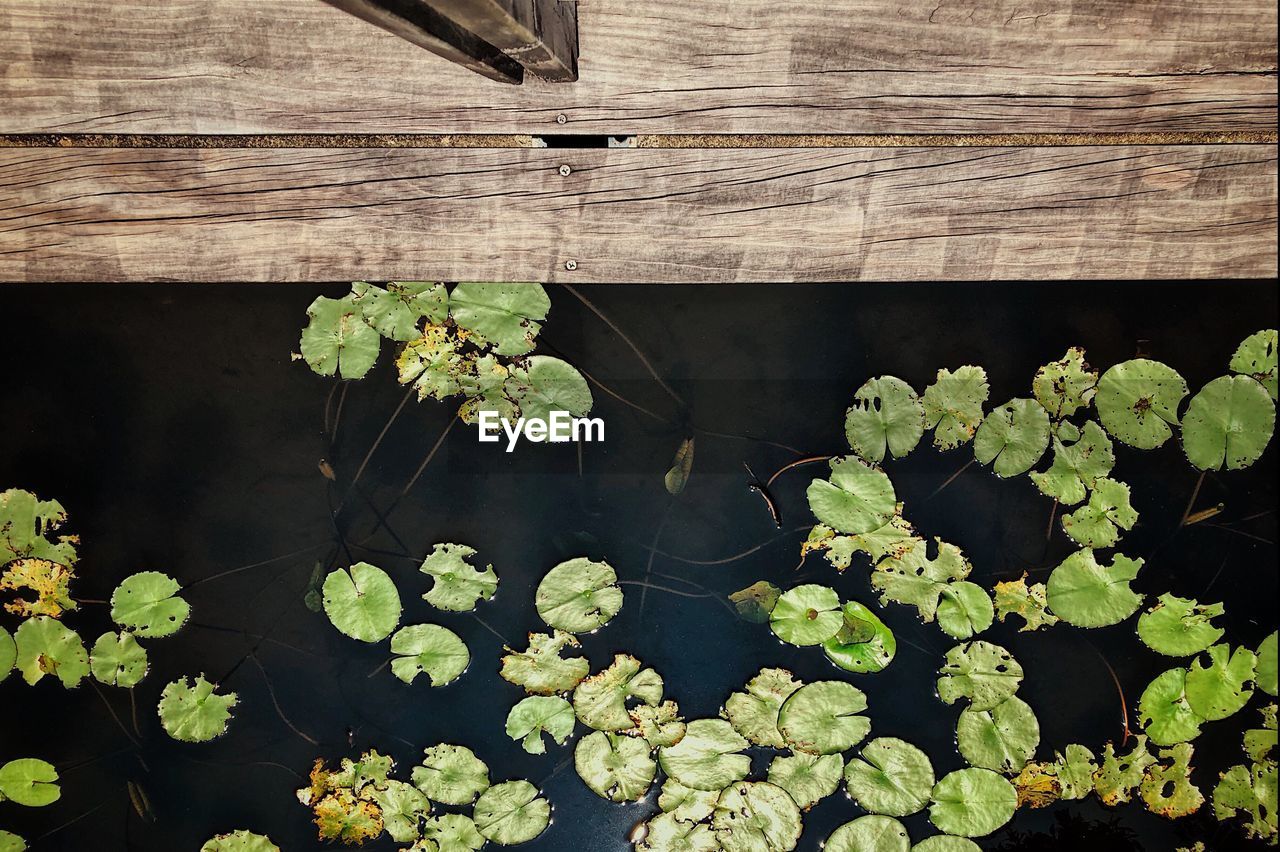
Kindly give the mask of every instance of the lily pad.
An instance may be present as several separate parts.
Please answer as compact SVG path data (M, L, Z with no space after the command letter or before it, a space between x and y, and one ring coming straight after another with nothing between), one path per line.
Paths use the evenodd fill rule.
M862 748L860 757L850 759L843 773L850 796L864 809L873 813L897 817L904 817L919 812L928 804L935 781L934 769L928 756L916 746L896 738L878 738L870 741Z
M1256 678L1258 688L1273 697L1277 696L1277 632L1272 632L1259 646L1257 653ZM0 659L0 671L3 671L3 663Z
M984 631L991 626L994 620L994 607L990 596L981 586L967 581L951 582L943 587L937 609L938 624L947 634L957 639L966 639Z
M743 691L731 694L725 703L723 712L737 733L753 744L780 749L785 748L786 744L778 727L778 715L784 701L803 685L787 670L776 668L764 668L747 683Z
M13 668L17 658L17 646L12 636L4 627L0 626L0 682L6 679Z
M1137 626L1137 633L1142 642L1156 652L1170 656L1181 657L1189 656L1205 650L1224 635L1224 630L1212 624L1212 619L1224 615L1223 603L1202 605L1194 600L1181 598L1166 592L1154 607L1140 616Z
M1055 774L1057 765L1051 763L1027 762L1011 780L1017 792L1019 808L1039 809L1052 805L1061 798L1061 786Z
M1114 467L1115 459L1113 445L1103 429L1095 421L1087 421L1078 439L1072 442L1064 441L1060 435L1053 436L1054 460L1047 472L1030 472L1030 477L1042 494L1055 499L1064 505L1070 506L1081 502L1100 479L1107 476Z
M1077 744L1069 744L1064 751L1055 755L1055 774L1060 786L1061 798L1069 800L1084 799L1094 788L1094 777L1098 769L1094 755L1087 747Z
M427 325L420 337L407 343L396 358L397 379L400 384L413 386L417 392L417 397L420 401L430 397L441 401L462 391L462 383L473 368L477 369L476 380L483 378L478 371L479 363L463 357L458 350L460 342L450 329L442 326Z
M966 837L979 837L992 833L1004 825L1012 818L1017 806L1017 794L1015 788L1004 778L989 769L969 768L953 772L942 778L934 787L929 814L931 822L940 830L949 834Z
M721 847L711 827L703 823L696 823L678 819L669 813L660 813L644 824L643 837L638 840L636 848L642 852L721 852Z
M775 635L787 643L799 646L818 645L835 636L843 625L843 617L839 597L833 589L821 585L807 584L794 587L780 596L770 615L770 626Z
M934 445L941 450L951 450L972 439L983 418L983 406L989 397L989 387L985 370L980 367L967 365L957 368L954 372L944 368L939 370L934 383L925 390L922 400L927 428L935 430Z
M830 460L831 473L828 480L814 479L807 488L808 503L818 520L841 533L856 534L869 532L885 525L895 513L896 499L892 483L884 472L852 455Z
M1192 740L1200 734L1200 727L1205 720L1193 710L1186 696L1186 669L1175 668L1162 673L1147 686L1139 700L1138 717L1150 739L1157 745L1171 745Z
M462 806L472 803L480 793L489 787L489 768L468 748L456 745L441 744L425 749L421 765L414 767L411 774L412 783L431 800L446 805Z
M139 645L132 634L126 631L118 634L109 632L99 637L92 649L90 659L90 667L93 675L100 683L125 688L132 688L144 678L148 670L148 657L145 649Z
M1208 649L1208 665L1202 657L1196 657L1186 675L1185 688L1187 701L1195 714L1208 721L1220 720L1233 715L1244 707L1254 692L1250 685L1254 681L1257 658L1252 652L1244 648L1237 648L1233 653L1227 644L1218 644Z
M473 817L477 830L487 839L500 845L513 845L530 841L540 835L550 823L550 803L539 795L537 788L526 780L515 780L494 785L481 793L474 806Z
M679 742L686 734L686 725L674 701L665 701L655 705L643 704L631 708L628 712L634 726L624 731L627 735L644 739L651 748L670 747Z
M564 412L573 417L585 416L593 407L593 397L587 381L577 369L560 359L548 356L536 355L530 357L521 365L511 368L511 374L504 386L505 393L519 404L521 415L527 419L538 419L552 423L552 412Z
M1119 538L1120 530L1131 530L1137 521L1139 515L1130 502L1130 490L1128 485L1108 478L1101 478L1096 481L1088 503L1062 518L1063 529L1071 538L1084 547L1097 548L1108 548L1114 546Z
M1149 752L1147 735L1138 735L1133 749L1124 755L1117 754L1112 743L1106 744L1101 763L1094 777L1095 788L1103 804L1111 807L1128 802L1145 777L1148 769L1158 762Z
M48 616L36 616L21 623L15 633L16 655L16 666L28 684L33 685L41 680L46 674L53 675L67 688L75 687L90 671L89 658L78 634Z
M949 583L961 580L968 576L973 568L959 548L935 538L936 556L930 558L928 541L915 539L898 555L880 560L871 576L871 586L881 593L881 604L891 601L916 606L923 620L929 623L935 619L941 596Z
M1015 695L989 710L976 710L967 707L961 714L957 726L957 739L960 752L971 765L1010 774L1017 773L1033 756L1040 739L1040 728L1033 709Z
M1278 832L1278 812L1276 806L1276 792L1280 780L1277 775L1277 764L1271 760L1248 767L1237 765L1223 773L1213 792L1213 805L1215 816L1219 821L1238 816L1245 820L1245 832L1249 837L1267 840L1274 845Z
M221 695L215 693L216 686L200 676L192 683L185 677L169 683L162 692L157 709L163 729L174 739L185 742L203 742L211 740L225 733L232 717L232 711L238 700L236 693Z
M392 839L398 842L413 842L419 839L421 821L431 810L431 804L427 797L411 784L401 781L389 779L384 787L371 794L381 810L385 830Z
M475 610L478 600L491 600L498 586L498 578L491 564L482 571L468 564L467 560L477 552L472 547L456 544L435 544L432 553L422 562L421 572L435 578L432 587L422 598L440 610L459 612Z
M500 675L507 681L522 687L529 693L540 695L549 695L566 692L577 686L589 674L589 661L582 656L562 657L563 650L568 647L579 647L579 641L571 634L556 629L553 634L529 633L529 648L523 652L512 651L503 657Z
M859 602L849 601L842 608L843 624L837 634L823 643L823 650L829 660L843 670L858 673L872 673L881 671L889 665L896 653L896 640L892 632L880 618Z
M664 688L661 676L654 669L645 668L639 660L629 655L618 654L609 667L594 675L583 680L575 689L573 695L573 707L578 719L591 728L604 731L622 731L633 727L634 723L628 712L628 700L634 698L652 705L661 702Z
M1237 349L1232 358L1229 366L1232 372L1250 376L1262 384L1272 399L1277 399L1277 331L1273 329L1267 329L1255 333L1246 338Z
M739 616L744 620L751 623L762 624L769 621L773 609L781 595L781 590L769 581L760 580L750 586L733 593L728 596Z
M1213 379L1193 397L1182 420L1182 438L1184 451L1193 466L1201 470L1237 470L1249 467L1261 457L1272 437L1276 415L1274 401L1262 384L1249 376L1238 375Z
M794 750L821 755L843 752L862 741L870 731L870 720L861 713L867 709L865 693L850 684L840 681L821 681L803 686L787 698L779 711L778 728L788 746Z
M716 719L700 719L689 722L684 738L674 746L659 750L659 763L666 774L684 786L697 790L716 791L745 778L750 768L750 756L740 753L750 745L727 721Z
M174 579L160 572L148 571L134 574L122 581L111 595L111 617L118 624L142 638L161 638L174 634L185 624L190 614L190 605L177 594L181 587Z
M992 709L1012 696L1020 686L1023 676L1023 668L1005 648L980 640L952 647L947 653L937 683L938 694L944 703L953 704L962 697L968 699L971 708L979 711Z
M535 603L538 613L549 626L574 634L591 632L608 623L621 608L623 603L623 592L617 584L616 572L609 564L580 557L558 564L544 576L535 593Z
M302 331L300 346L301 355L314 372L323 376L339 375L343 379L359 379L366 375L376 361L381 343L379 333L366 323L360 307L350 296L340 299L318 297L307 310L308 324Z
M59 775L54 766L46 761L34 758L23 758L9 761L0 767L0 800L7 799L26 807L44 807L60 799L61 791L58 782Z
M30 591L35 593L35 599L31 600L21 597L4 605L4 609L22 617L45 615L57 618L67 611L78 609L77 603L70 596L69 585L75 574L69 567L47 560L35 558L21 558L6 564L0 574L0 591Z
M996 475L1003 478L1015 476L1029 471L1040 459L1049 445L1050 435L1049 417L1044 408L1033 399L1013 399L987 414L974 439L974 455L980 464L991 464Z
M267 837L244 830L238 830L232 832L218 835L205 842L200 848L200 852L280 852L280 848Z
M650 756L650 750L646 741L617 734L596 731L581 739L575 749L574 758L575 768L587 787L601 797L614 802L640 801L646 795L656 775L656 763Z
M385 288L363 282L353 282L351 302L358 307L365 322L381 335L395 341L406 342L421 337L421 320L434 324L443 323L448 314L448 294L444 284L431 282L388 282Z
M1003 623L1008 615L1016 614L1025 621L1019 632L1031 631L1055 624L1060 620L1048 609L1047 590L1043 583L1027 584L1026 579L1027 575L1025 571L1020 580L997 582L994 588L994 607L997 618Z
M1194 749L1190 744L1184 743L1159 752L1159 759L1171 761L1168 765L1159 763L1149 768L1140 786L1140 795L1151 812L1171 819L1187 816L1197 811L1204 802L1204 797L1200 791L1190 780L1191 767L1190 762Z
M769 765L767 781L786 790L800 810L807 810L819 801L835 792L841 779L844 765L840 755L826 755L820 756L799 752L775 757Z
M412 683L419 674L424 672L429 676L432 687L443 686L460 677L469 665L470 655L465 643L456 633L442 626L431 624L405 626L397 631L391 638L391 653L397 656L391 660L391 669L394 675L406 683Z
M711 815L719 798L720 790L704 791L690 788L671 778L667 778L663 783L658 800L658 804L662 811L669 814L676 819L687 822L700 822Z
M853 403L846 413L845 430L850 446L856 454L866 461L880 463L888 451L895 459L905 456L917 445L925 430L925 413L923 405L910 385L896 377L883 376L868 380L855 394Z
M0 852L26 852L28 847L24 839L17 835L4 830L0 830Z
M482 344L491 344L496 352L503 355L523 355L532 350L534 339L541 329L540 321L545 319L550 308L550 301L542 285L535 283L478 283L464 282L457 285L449 296L449 314L459 326L475 335Z
M572 733L576 720L572 705L564 699L557 696L529 696L517 703L508 714L505 727L507 736L514 740L520 740L525 751L531 754L543 754L547 749L541 734L545 732L557 745L563 745Z
M20 558L38 558L69 567L74 566L77 560L76 546L79 542L76 536L52 536L66 523L67 513L59 502L52 500L41 500L32 493L17 489L0 492L0 566Z
M911 847L911 852L982 852L981 848L973 841L969 839L947 835L935 835L923 840Z
M691 437L685 439L680 443L671 465L664 477L664 485L669 494L676 496L682 493L686 486L691 472L694 458L695 440Z
M1088 407L1092 400L1098 380L1098 373L1090 369L1084 358L1084 349L1077 347L1069 348L1063 358L1039 368L1033 380L1033 394L1054 420L1060 420L1073 415L1077 410Z
M1047 597L1050 609L1063 620L1077 627L1094 628L1116 624L1133 615L1141 605L1143 597L1131 589L1130 584L1136 577L1143 564L1143 559L1131 559L1121 554L1115 554L1110 567L1098 562L1092 549L1084 548L1072 554L1053 570L1047 584Z
M1172 434L1171 426L1178 426L1178 408L1182 399L1189 393L1186 382L1176 371L1162 363L1146 359L1134 359L1113 366L1104 373L1098 383L1095 402L1102 425L1112 436L1126 444L1141 449L1153 449L1165 443Z
M800 810L785 790L770 782L735 782L722 792L712 817L712 825L723 852L791 852L798 842L802 828Z
M1277 704L1271 704L1261 708L1262 727L1246 730L1242 738L1244 751L1251 760L1256 762L1273 759L1272 753L1280 742L1280 734L1277 730Z
M840 826L827 838L822 847L825 852L908 852L912 846L906 827L896 819L887 816L867 815L856 819Z
M425 819L422 825L422 837L429 844L434 843L438 850L428 846L420 852L478 852L487 842L477 829L473 820L465 814L447 813Z
M379 642L391 634L399 622L401 611L400 597L393 581L383 570L365 562L359 562L352 565L349 570L338 569L327 575L323 587L323 607L331 622L344 635L365 642Z

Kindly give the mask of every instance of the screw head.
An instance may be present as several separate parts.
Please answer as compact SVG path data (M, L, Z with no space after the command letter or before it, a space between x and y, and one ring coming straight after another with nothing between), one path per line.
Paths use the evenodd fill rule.
M569 271L573 271L577 269L577 262L574 260L568 260L565 264L565 269Z
M566 124L568 120L567 115L561 113L556 115L556 123L561 124Z
M567 164L560 165L558 170L560 175L566 177L570 175L572 171L571 167Z

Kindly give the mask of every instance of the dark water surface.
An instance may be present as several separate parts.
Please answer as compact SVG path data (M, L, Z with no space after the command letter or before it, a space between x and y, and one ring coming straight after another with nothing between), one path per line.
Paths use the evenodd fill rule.
M898 604L882 613L901 640L897 659L883 674L856 676L836 671L816 648L793 649L728 611L722 596L758 580L831 583L846 597L873 603L865 568L838 575L819 557L796 571L800 527L812 524L803 489L820 467L788 472L774 487L785 518L781 534L747 483L743 462L764 477L797 456L772 444L707 433L740 433L820 455L845 451L843 412L866 377L893 373L923 390L940 366L985 365L993 404L1028 394L1035 369L1077 344L1102 368L1142 352L1178 368L1193 390L1220 374L1245 335L1277 322L1275 282L1197 284L584 287L690 405L686 418L620 339L565 291L549 287L554 306L539 342L668 422L659 422L598 391L595 412L607 422L605 443L575 447L523 444L511 456L458 426L405 500L395 499L453 415L447 403L408 403L352 491L351 477L401 401L388 346L371 376L348 387L333 446L322 429L332 383L289 359L310 300L348 287L254 286L13 287L0 289L0 361L5 369L0 438L0 488L19 487L62 501L82 542L75 597L104 600L121 578L140 570L164 570L186 585L239 566L274 561L189 588L193 622L175 637L147 642L153 670L136 690L137 735L127 692L86 682L70 693L49 677L32 689L15 674L0 685L0 760L38 755L61 768L63 799L41 810L0 803L0 826L24 835L36 850L193 850L216 832L242 827L269 834L285 851L318 848L309 815L293 796L315 756L337 759L371 747L394 755L405 779L425 746L444 741L471 745L498 780L525 777L539 784L555 806L553 826L527 850L624 850L630 826L657 809L653 801L619 807L598 798L575 776L571 745L532 757L502 733L506 714L523 692L496 676L501 647L543 627L531 603L536 581L559 560L581 555L609 560L625 581L641 580L660 524L660 551L693 560L717 560L763 544L751 556L716 566L656 556L651 581L686 594L628 587L621 615L584 643L595 670L627 651L658 670L687 718L710 716L763 665L788 667L804 680L847 678L868 693L874 736L904 737L928 751L940 775L963 765L952 740L958 711L934 697L934 673L951 640ZM1177 530L1197 476L1174 441L1152 453L1117 446L1116 477L1132 484L1140 521L1120 549L1148 560L1136 588L1227 602L1227 640L1253 647L1276 626L1276 448L1249 471L1207 476L1196 506L1225 505L1213 521ZM982 586L1029 572L1039 580L1072 549L1060 531L1045 543L1051 505L1025 476L1003 482L975 464L934 497L929 496L972 457L969 447L941 455L925 441L910 457L887 467L917 529L963 547ZM1000 623L982 637L1008 646L1027 669L1020 694L1040 715L1042 759L1072 741L1095 748L1121 735L1121 701L1106 664L1114 668L1131 708L1150 679L1173 664L1140 646L1130 622L1090 632L1062 626L1027 634ZM472 669L447 688L404 684L380 668L387 650L346 639L302 603L315 561L346 563L335 533L397 580L406 608L402 623L439 622L458 632L472 650ZM1169 823L1136 805L1108 811L1092 800L1021 813L1009 827L980 842L984 849L1170 850L1199 838L1215 850L1247 849L1237 823L1219 826L1207 804L1196 817ZM180 744L163 734L153 708L166 682L203 671L241 699L228 736L206 745ZM431 543L467 542L501 575L498 596L472 614L440 613L418 598L431 582L415 569ZM1219 771L1241 760L1239 732L1257 721L1258 697L1238 717L1207 725L1196 743L1196 779L1208 796ZM861 813L841 792L810 811L800 849L815 850L833 828ZM665 493L662 477L681 438L699 428L692 479L678 500ZM110 627L106 606L87 604L64 619L89 642ZM128 781L146 790L155 821L141 820L129 802ZM920 814L905 821L917 840L933 832ZM320 472L322 458L337 472L334 486ZM316 747L283 723L278 708Z

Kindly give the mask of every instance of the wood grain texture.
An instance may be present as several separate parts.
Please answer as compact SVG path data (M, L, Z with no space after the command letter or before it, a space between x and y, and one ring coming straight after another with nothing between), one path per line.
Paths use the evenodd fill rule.
M583 0L579 6L580 80L572 86L531 81L517 88L492 84L316 0L166 0L162 13L148 0L4 0L0 9L0 133L543 133L968 133L1274 129L1277 116L1275 0L819 0L781 4L770 0L657 0Z
M1087 148L692 150L402 149L224 150L0 149L0 281L314 281L388 279L693 282L1113 278L1208 278L1276 275L1276 149L1271 146L1111 146Z

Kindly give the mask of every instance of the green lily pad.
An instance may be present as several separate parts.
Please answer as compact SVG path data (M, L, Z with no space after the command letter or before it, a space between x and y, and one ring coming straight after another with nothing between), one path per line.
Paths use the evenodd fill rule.
M535 603L538 613L549 626L574 634L591 632L608 623L621 608L623 603L623 592L617 585L617 574L609 564L581 557L561 563L553 568L544 576L535 593Z
M401 611L400 597L393 581L382 569L364 562L352 564L349 570L338 569L327 575L322 588L324 609L332 624L344 635L364 642L379 642L391 634L399 622Z
M688 723L685 737L674 746L659 750L659 763L665 773L684 786L694 789L708 791L722 790L729 785L746 777L751 763L750 756L740 753L750 745L727 721L716 719L698 719Z
M71 567L76 563L78 538L73 536L60 536L55 539L51 536L65 524L67 515L61 504L53 500L46 501L29 492L17 489L0 492L0 567L20 558L36 558Z
M1017 794L1015 788L1004 778L989 769L969 768L953 772L942 778L934 787L929 813L931 822L940 830L949 834L966 837L984 836L997 830L1011 819L1017 807Z
M1181 401L1188 393L1186 382L1176 371L1162 363L1146 359L1135 359L1115 365L1105 372L1098 383L1095 402L1102 425L1112 436L1126 444L1141 449L1153 449L1165 443L1172 434L1171 426L1178 425L1178 408Z
M31 807L44 807L60 799L61 791L58 782L58 774L54 766L46 761L34 758L23 758L9 761L0 767L0 800L8 799L20 805Z
M736 782L722 792L712 817L712 825L723 852L791 852L798 842L802 828L800 811L788 793L776 785L765 782Z
M1072 416L1078 410L1090 406L1098 379L1098 373L1090 369L1084 358L1084 349L1072 346L1061 360L1042 366L1033 379L1033 395L1055 421Z
M1065 532L1081 546L1093 548L1108 548L1114 546L1119 538L1120 530L1131 530L1137 521L1138 514L1130 502L1130 490L1128 485L1108 478L1101 478L1096 481L1088 503L1062 518L1062 525Z
M1150 768L1140 785L1140 794L1150 812L1172 819L1184 817L1196 812L1204 802L1204 797L1200 791L1190 780L1191 767L1190 763L1194 748L1189 744L1184 743L1159 752L1160 759L1171 761L1168 765L1160 763Z
M190 605L177 594L181 587L174 579L160 572L148 571L134 574L122 581L111 595L111 619L141 638L161 638L174 634L185 624L190 614Z
M935 430L934 445L941 450L953 449L971 440L983 419L983 406L989 397L989 387L985 370L980 367L967 365L957 368L954 372L944 368L939 370L934 383L925 390L922 400L927 428Z
M572 417L585 416L593 407L593 399L589 384L577 369L560 359L548 356L536 355L530 357L521 365L512 368L510 377L505 383L504 392L519 404L521 416L527 419L540 419L552 424L552 412L565 412ZM561 431L568 433L568 427L563 427ZM549 439L559 436L549 434Z
M514 740L520 740L525 751L531 754L543 754L547 749L541 734L545 732L557 745L563 745L572 733L576 720L572 705L563 698L556 696L529 696L517 703L508 714L505 727L507 736Z
M1060 620L1048 608L1047 589L1044 583L1027 584L1025 572L1019 580L998 582L994 587L994 609L999 620L1003 623L1008 615L1015 614L1023 618L1024 624L1018 632L1032 631L1055 624Z
M628 735L641 738L647 742L650 748L670 747L679 742L685 735L687 726L679 714L678 705L673 701L664 701L659 704L641 704L627 711L634 725L623 732Z
M911 847L911 852L981 852L981 848L973 841L969 839L947 835L936 835L925 839Z
M656 776L656 762L651 758L648 744L643 740L616 734L596 731L581 739L575 749L574 758L575 768L587 787L601 797L614 802L640 801L646 795Z
M937 684L938 695L945 704L953 704L961 698L968 698L971 708L979 711L992 709L1006 700L1016 692L1023 678L1023 668L1005 648L980 640L953 647L946 654Z
M446 805L462 806L471 804L479 794L489 787L489 768L468 748L456 745L440 744L425 749L422 763L412 769L411 781L431 800Z
M699 822L709 817L713 812L720 795L720 790L704 791L690 788L669 777L663 783L658 800L658 804L662 811L669 814L676 819L687 822Z
M634 723L628 712L627 701L633 697L654 706L662 701L664 684L661 677L654 669L645 668L639 660L629 655L618 654L610 666L598 673L583 680L575 689L573 695L573 707L578 719L591 728L604 731L622 731L633 727Z
M78 635L55 619L45 616L37 616L22 622L15 633L16 655L16 666L28 684L33 685L38 682L46 675L54 675L67 688L75 687L90 671L89 657Z
M1246 338L1239 346L1231 359L1229 367L1232 372L1250 376L1262 384L1272 399L1277 399L1277 329L1267 329L1255 333Z
M721 852L721 847L712 828L707 824L691 822L675 818L671 813L660 813L644 824L643 836L638 842L636 848L642 852Z
M976 710L967 707L961 714L957 726L957 739L960 752L971 765L1010 774L1016 773L1031 760L1040 739L1040 728L1033 709L1015 695L989 710Z
M990 596L981 586L967 581L951 582L943 587L937 609L938 624L947 634L957 639L966 639L984 631L991 626L994 620L994 607Z
M1078 627L1093 628L1117 624L1135 613L1141 606L1142 596L1132 590L1130 584L1136 577L1143 564L1143 559L1131 559L1120 554L1115 555L1109 567L1098 562L1092 549L1084 548L1072 554L1053 570L1047 584L1047 597L1049 606L1055 614L1068 623Z
M807 584L794 587L781 595L770 614L770 626L773 633L785 642L798 646L819 645L835 636L843 625L843 617L839 597L833 589L821 585Z
M523 355L532 350L534 339L541 329L540 321L545 319L550 308L550 301L542 285L535 283L480 283L464 282L457 285L449 296L449 314L459 326L474 334L483 343L491 344L497 353L503 355Z
M1278 832L1278 812L1276 806L1276 793L1279 783L1276 762L1268 761L1248 767L1241 765L1234 766L1222 775L1214 790L1212 799L1215 816L1220 821L1238 816L1246 821L1244 827L1247 836L1266 840L1274 845Z
M825 852L908 852L912 846L906 827L896 819L887 816L875 815L867 815L856 819L840 826L827 838L822 847Z
M118 634L109 632L99 637L92 648L90 659L90 668L94 677L103 684L128 688L132 688L144 678L148 670L148 657L145 649L139 645L133 635L126 631Z
M491 411L511 422L517 421L519 416L518 403L511 397L507 382L518 369L517 365L506 366L495 356L486 354L476 358L474 362L462 361L464 369L456 371L458 392L466 397L458 412L459 419L470 425L478 423L482 412Z
M1105 745L1101 763L1093 779L1095 788L1103 804L1111 807L1128 802L1141 783L1148 769L1158 762L1148 749L1146 735L1137 735L1134 749L1124 754L1117 754L1112 743Z
M386 832L393 840L403 843L411 843L419 839L421 820L431 812L431 804L427 797L411 784L401 781L389 779L384 788L373 793L373 798L380 808Z
M1166 592L1154 607L1140 616L1137 626L1137 633L1142 642L1156 652L1170 656L1181 657L1189 656L1205 650L1223 636L1225 631L1212 624L1212 619L1224 615L1223 603L1202 605L1194 600L1181 598Z
M843 773L849 794L862 808L873 813L897 817L904 817L919 812L928 804L935 781L934 769L928 756L916 746L896 738L878 738L870 741L862 748L860 757L850 759Z
M1256 673L1257 687L1273 697L1277 696L1277 633L1273 632L1260 644L1256 654L1257 658ZM0 671L3 671L3 662L0 660Z
M1237 470L1249 467L1261 457L1272 437L1276 417L1274 401L1262 384L1249 376L1238 375L1213 379L1193 397L1182 420L1182 438L1184 451L1193 466L1201 470Z
M794 750L815 754L833 754L845 751L863 740L870 731L870 720L861 713L867 709L865 693L850 684L840 681L821 681L803 686L787 698L779 711L778 728L788 746Z
M888 451L895 459L905 456L917 445L925 430L925 413L923 405L910 385L896 377L883 376L868 380L855 394L853 403L846 413L845 430L850 446L856 454L866 461L880 463Z
M1186 698L1193 712L1207 721L1216 721L1233 715L1244 707L1254 692L1250 685L1254 680L1257 657L1246 648L1237 648L1233 653L1227 644L1218 644L1208 649L1208 665L1202 657L1196 657L1186 675L1185 684Z
M882 671L895 657L897 644L894 635L881 619L858 601L849 601L842 608L843 624L837 634L823 643L823 650L829 660L843 670L859 673L872 673Z
M1246 730L1242 738L1244 751L1252 761L1256 762L1273 759L1272 753L1280 742L1280 734L1277 729L1277 704L1271 704L1261 708L1262 727Z
M557 630L551 634L529 633L529 648L523 652L511 651L502 658L501 677L533 694L548 695L566 692L577 686L589 674L589 662L584 656L562 657L562 651L568 647L578 648L580 644L572 634Z
M974 455L980 464L991 464L996 475L1003 478L1015 476L1029 471L1040 459L1049 445L1050 433L1049 417L1044 408L1033 399L1013 399L988 413L974 437Z
M218 835L205 842L200 848L200 852L280 852L280 848L267 837L244 830L238 830L232 832Z
M772 611L781 595L781 590L770 582L761 580L728 596L739 616L747 622L759 624L767 623L770 619Z
M871 576L872 587L881 593L881 604L892 601L917 607L923 620L931 623L936 615L941 597L948 584L968 577L972 567L959 548L935 538L936 557L929 557L929 543L922 539L914 539L899 554L885 558L877 564Z
M430 605L442 610L460 612L475 610L478 600L491 600L498 586L498 578L491 564L482 571L468 564L467 560L477 552L471 547L455 544L436 544L421 566L421 572L435 578L432 587L423 597Z
M0 852L26 852L28 847L24 839L17 835L4 830L0 830Z
M516 780L496 784L481 793L474 806L473 817L477 830L487 839L500 845L513 845L530 841L539 836L550 823L551 804L539 795L537 788L526 780Z
M1077 744L1069 744L1064 751L1055 755L1054 771L1060 786L1061 799L1073 800L1083 799L1094 790L1094 777L1098 770L1094 754L1087 747Z
M170 683L162 691L157 710L162 726L168 735L174 739L185 742L203 742L211 740L225 733L232 717L232 711L238 700L236 693L221 695L215 693L216 686L199 675L192 684L186 676Z
M391 660L391 669L394 675L406 683L412 683L419 674L424 672L429 676L432 687L444 686L462 675L470 664L470 655L466 645L456 633L442 626L431 624L404 626L391 637L391 653L397 656Z
M315 373L324 376L338 375L344 379L358 379L367 374L377 360L381 342L378 332L365 322L361 308L350 296L341 299L317 297L307 310L308 324L302 331L300 345L301 356Z
M884 472L853 456L845 456L830 460L831 473L828 480L813 479L807 489L808 504L818 520L841 533L856 534L869 532L885 525L895 513L896 499L892 483Z
M1030 472L1030 477L1042 494L1055 499L1064 505L1070 506L1082 502L1099 479L1108 476L1114 466L1115 460L1113 445L1103 429L1095 421L1087 421L1078 439L1073 442L1064 441L1060 435L1053 436L1054 460L1047 472Z
M778 715L784 701L803 685L787 670L776 668L764 668L746 684L743 691L732 693L725 702L723 713L737 733L754 745L785 749L786 744L778 727Z
M384 288L364 282L353 282L351 302L358 307L365 322L381 335L395 341L406 342L420 337L422 333L420 325L423 319L432 324L442 324L448 315L448 293L443 283L423 282L389 282Z
M839 755L824 755L820 756L799 752L794 754L778 756L773 759L769 766L767 778L768 782L784 789L802 811L807 810L822 799L832 794L837 790L844 769L843 761Z
M1171 745L1192 740L1200 734L1200 727L1205 720L1193 710L1186 696L1186 669L1174 668L1163 673L1152 681L1145 689L1139 701L1138 718L1152 742L1158 745Z
M422 824L422 837L429 844L434 843L437 848L429 846L422 850L413 849L413 852L478 852L487 842L477 829L473 820L464 814L447 813L426 818Z
M17 646L12 636L4 627L0 626L0 682L6 679L13 668L17 658Z
M423 331L422 336L405 344L396 360L397 380L400 384L415 387L419 401L429 398L442 400L462 392L462 383L474 367L477 371L475 379L480 380L479 363L464 358L458 351L459 341L450 328L428 325Z

